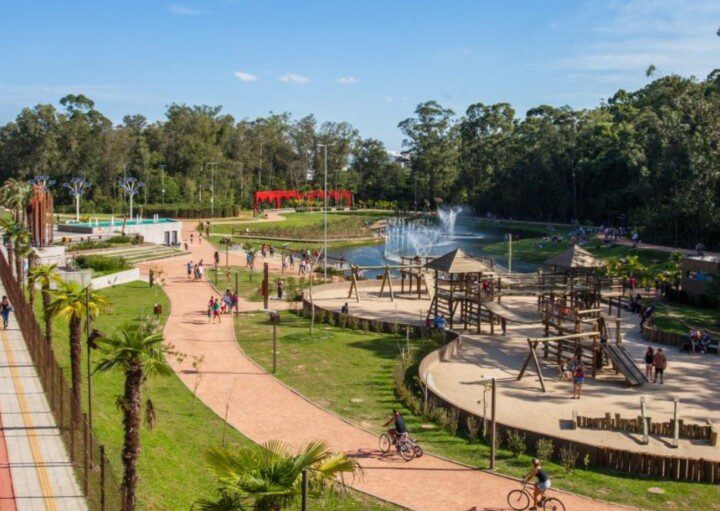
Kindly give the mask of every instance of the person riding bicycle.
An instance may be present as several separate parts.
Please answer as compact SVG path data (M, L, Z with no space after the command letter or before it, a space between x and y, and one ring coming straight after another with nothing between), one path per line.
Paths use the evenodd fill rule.
M400 413L400 412L393 408L392 415L388 421L382 427L386 427L393 422L394 422L395 427L388 430L388 435L394 444L398 438L405 436L408 434L404 419Z
M539 503L539 497L545 498L545 492L550 488L551 484L550 480L542 468L539 459L532 459L532 468L524 478L524 482L527 483L534 477L536 477L538 481L534 485L533 497L534 501L534 505L528 509L532 510L536 510Z

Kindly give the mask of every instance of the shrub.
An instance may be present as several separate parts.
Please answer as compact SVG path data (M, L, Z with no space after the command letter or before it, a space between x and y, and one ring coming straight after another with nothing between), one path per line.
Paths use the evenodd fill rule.
M477 440L479 432L481 426L481 422L476 417L471 415L466 418L466 424L468 435L470 440L473 441Z
M448 424L448 414L446 409L442 407L431 407L428 412L428 418L442 428L446 428Z
M100 255L80 255L75 258L75 261L78 267L84 269L92 269L93 271L107 273L113 273L125 270L130 269L131 265L122 257L111 257Z
M459 410L453 407L448 414L446 427L449 433L455 435L457 432L459 424Z
M566 473L571 473L574 469L579 458L579 454L576 449L572 446L564 446L560 448L559 453L560 462L562 466Z
M517 430L508 430L506 437L506 442L508 450L510 450L516 458L523 454L526 450L526 436Z
M551 460L554 450L554 444L551 439L541 438L536 443L536 452L537 458L543 461L547 461Z

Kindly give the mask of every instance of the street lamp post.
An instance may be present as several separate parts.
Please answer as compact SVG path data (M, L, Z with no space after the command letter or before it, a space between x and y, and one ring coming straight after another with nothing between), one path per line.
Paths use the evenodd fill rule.
M73 177L69 182L63 183L63 187L68 188L71 195L75 198L76 212L76 220L79 221L80 219L80 199L83 194L90 188L91 184L83 177Z
M119 184L123 189L129 198L130 214L129 216L131 220L133 217L133 197L139 193L140 188L145 186L145 184L132 177L127 177L120 179Z
M324 284L327 280L327 249L328 227L328 222L327 211L328 207L327 184L327 175L328 167L327 163L328 159L328 147L336 144L334 143L330 144L318 144L318 147L323 147L324 151L324 241L323 254L324 276Z
M161 164L159 167L161 171L161 186L162 202L164 205L165 190L164 181L165 165Z

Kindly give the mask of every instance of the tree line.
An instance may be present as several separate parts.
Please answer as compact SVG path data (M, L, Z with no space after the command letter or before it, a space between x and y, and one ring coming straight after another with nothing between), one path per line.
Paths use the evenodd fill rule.
M418 105L413 116L401 122L407 166L390 156L381 141L362 137L348 122L319 122L312 116L295 119L286 113L238 121L218 107L171 104L164 120L150 123L141 115L128 115L116 126L84 95L68 95L60 100L61 110L45 104L23 109L14 121L0 127L0 179L28 178L37 173L48 174L61 183L76 175L88 178L94 185L87 195L90 209L121 212L124 199L118 178L131 175L147 183L136 200L139 204L209 204L211 189L217 205L234 204L249 207L255 190L291 188L303 189L323 187L324 145L328 145L328 183L331 188L351 188L360 203L392 205L402 208L431 208L442 202L469 205L479 214L531 220L623 225L638 229L644 239L690 246L699 241L712 246L720 237L720 167L718 145L720 138L720 69L701 80L673 75L661 76L637 91L620 90L594 108L577 110L543 105L530 109L521 119L509 103L470 105L460 117L434 100ZM57 203L70 205L70 195L57 191Z
M460 118L433 100L418 106L413 117L400 123L412 161L413 177L417 177L423 200L471 204L478 214L491 213L510 218L547 221L624 225L637 229L644 238L679 245L691 246L700 241L717 246L720 233L720 71L715 69L704 81L672 75L658 78L635 92L621 90L595 108L579 110L544 105L531 109L519 120L510 104L472 104Z

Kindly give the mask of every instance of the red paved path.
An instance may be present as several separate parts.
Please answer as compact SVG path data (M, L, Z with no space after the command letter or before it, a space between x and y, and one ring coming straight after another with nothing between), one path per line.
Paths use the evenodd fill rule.
M227 422L256 443L278 438L296 445L319 439L327 440L332 450L345 452L357 458L364 474L350 482L353 487L385 500L419 511L464 511L472 509L494 511L507 508L506 494L519 486L517 482L491 473L472 469L428 455L407 464L396 456L383 457L377 447L377 437L346 422L309 402L255 365L242 351L236 342L232 319L228 316L218 325L208 325L205 315L205 305L212 290L208 283L187 281L184 268L187 258L177 258L151 263L165 269L167 278L165 289L171 303L171 312L164 331L167 342L172 343L177 350L188 355L184 362L170 361L184 383L192 390L198 377L197 391L199 398L222 417L227 413ZM593 511L598 510L627 509L574 495L562 494L562 499L569 510ZM193 260L212 261L212 246L205 242L190 246ZM192 368L193 358L204 356L199 375ZM245 303L247 310L257 309L258 303ZM245 264L237 257L231 257L231 264ZM280 263L277 256L273 264Z

